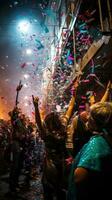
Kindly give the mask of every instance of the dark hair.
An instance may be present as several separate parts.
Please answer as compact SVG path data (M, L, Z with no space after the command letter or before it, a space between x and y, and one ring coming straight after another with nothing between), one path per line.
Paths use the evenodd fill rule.
M66 135L65 132L65 127L62 123L58 113L54 112L52 112L46 116L44 121L44 125L45 127L48 131L48 132L52 133L55 132L59 133L60 131L60 136L65 136Z
M30 123L28 126L28 130L31 134L33 131L33 127Z

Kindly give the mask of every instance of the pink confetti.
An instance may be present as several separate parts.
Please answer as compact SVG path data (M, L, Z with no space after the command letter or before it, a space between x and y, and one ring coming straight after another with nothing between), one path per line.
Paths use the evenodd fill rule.
M84 105L80 105L79 108L85 108L85 106Z
M35 115L35 112L32 112L32 115Z
M21 66L21 68L23 68L28 64L25 63L24 62Z
M83 80L80 82L86 83L90 82L90 80Z
M82 99L86 99L86 96L81 96Z

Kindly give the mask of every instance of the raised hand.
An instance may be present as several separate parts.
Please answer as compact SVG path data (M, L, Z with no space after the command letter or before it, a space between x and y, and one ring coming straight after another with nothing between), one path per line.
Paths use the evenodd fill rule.
M79 81L80 79L78 77L76 81L75 81L71 90L72 95L75 97L76 96L76 92L79 85Z
M23 85L21 84L21 80L18 86L17 85L16 91L18 91L18 92L22 89Z
M104 102L108 101L111 90L111 89L112 84L110 80L107 85L106 90L103 96L100 101L100 102Z
M111 90L112 86L112 84L110 80L107 85L107 89L110 90Z
M34 106L38 106L39 97L34 97L32 94L32 99Z

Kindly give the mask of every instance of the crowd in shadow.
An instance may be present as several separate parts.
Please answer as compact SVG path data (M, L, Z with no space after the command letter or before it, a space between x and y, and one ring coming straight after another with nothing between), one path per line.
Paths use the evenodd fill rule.
M41 119L39 107L39 98L32 96L32 101L35 111L35 122L33 123L25 116L17 106L9 113L10 118L9 122L3 122L1 119L0 128L0 146L2 153L2 157L6 164L8 171L8 191L5 195L5 198L15 199L46 200L79 200L105 199L109 199L109 195L111 194L112 166L112 125L111 127L112 119L112 103L107 102L107 96L108 86L101 101L90 105L89 110L74 114L71 118L65 117L66 116L56 112L52 112L45 116L44 120ZM22 176L22 182L20 181Z

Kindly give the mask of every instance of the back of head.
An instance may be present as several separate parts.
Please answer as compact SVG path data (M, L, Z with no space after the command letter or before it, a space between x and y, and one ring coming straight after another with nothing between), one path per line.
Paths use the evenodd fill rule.
M103 131L101 130L105 129L109 132L107 133L111 133L112 135L111 130L112 132L112 103L108 102L102 102L104 103L99 102L91 106L90 111L90 117L88 123L88 125L92 127L92 129L96 129L98 131Z
M88 119L88 112L86 111L84 111L80 113L79 116L84 123L86 123Z
M61 131L63 134L64 130L64 127L62 123L59 115L57 114L59 113L53 112L52 112L46 116L44 120L45 128L46 126L47 130L53 132L54 131L58 131L56 132Z

